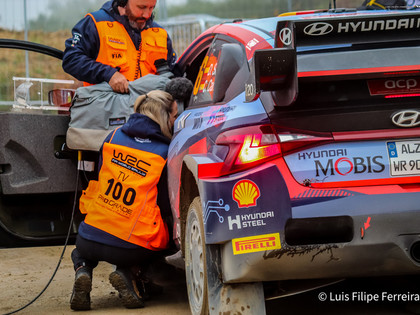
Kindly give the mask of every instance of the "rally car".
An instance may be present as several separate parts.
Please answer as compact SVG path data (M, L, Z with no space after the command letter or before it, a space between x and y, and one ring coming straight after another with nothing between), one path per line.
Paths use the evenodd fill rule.
M350 277L420 274L420 69L420 12L415 10L399 11L359 11L346 9L298 13L264 19L226 23L213 27L198 37L180 57L178 64L185 76L194 82L194 90L189 104L176 121L168 158L169 186L172 210L175 221L174 237L184 258L190 307L193 314L218 314L223 311L246 310L253 314L262 314L265 310L264 301L282 291L282 283L293 281L329 281ZM272 290L274 284L281 290Z

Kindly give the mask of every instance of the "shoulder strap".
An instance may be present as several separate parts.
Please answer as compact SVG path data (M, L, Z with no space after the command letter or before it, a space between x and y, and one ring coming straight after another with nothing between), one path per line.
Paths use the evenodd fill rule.
M112 140L117 130L121 128L122 127L119 127L115 129L112 133L112 135L109 141L109 143L112 143Z

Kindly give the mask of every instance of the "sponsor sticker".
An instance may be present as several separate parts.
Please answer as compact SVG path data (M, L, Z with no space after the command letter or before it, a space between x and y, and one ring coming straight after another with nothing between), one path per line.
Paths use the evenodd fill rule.
M239 238L232 240L233 254L235 255L244 254L263 251L279 249L281 248L280 237L279 233L272 233L274 234L269 234L254 236Z
M368 81L368 85L369 89L371 95L384 95L401 94L416 93L420 93L420 77L406 77L402 78L395 78L372 80Z
M118 126L122 125L126 123L126 118L124 117L118 117L116 118L110 118L109 121L109 126Z
M245 214L233 216L228 216L228 226L229 230L257 227L264 226L267 224L266 220L270 218L274 218L274 211L267 211L265 212L258 212L249 214Z
M367 141L363 142L342 143L325 145L291 154L285 157L287 163L292 172L295 179L301 183L305 183L306 181L322 183L358 180L367 180L385 178L389 177L388 149L384 141Z
M249 207L253 207L257 205L257 200L260 196L260 190L258 186L254 182L250 180L242 180L237 182L234 187L232 193L232 197L237 203L239 208Z
M106 38L108 38L108 42L120 45L126 45L126 44L123 39L118 38L109 36Z

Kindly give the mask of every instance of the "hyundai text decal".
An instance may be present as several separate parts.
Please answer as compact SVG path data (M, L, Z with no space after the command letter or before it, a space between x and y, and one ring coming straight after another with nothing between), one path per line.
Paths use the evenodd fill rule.
M309 36L321 36L329 34L333 32L338 33L357 33L361 32L384 31L419 29L420 27L420 17L414 17L410 18L404 17L406 18L370 19L351 21L343 21L327 23L328 22L316 22L306 25L303 30L304 33Z
M335 157L346 156L347 154L347 150L345 149L331 149L327 150L324 150L308 151L296 153L298 154L298 159L301 160L328 157Z
M337 33L360 32L379 31L377 30L384 31L404 29L416 29L420 27L420 18L404 18L399 20L395 19L367 21L339 23L338 26Z

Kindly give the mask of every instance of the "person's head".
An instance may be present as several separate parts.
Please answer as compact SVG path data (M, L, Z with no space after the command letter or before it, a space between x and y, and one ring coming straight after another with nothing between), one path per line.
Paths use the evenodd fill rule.
M170 139L172 138L172 131L174 123L177 113L177 103L170 94L164 91L158 90L153 90L144 95L139 96L136 100L134 104L134 112L142 114L148 117L160 125L163 134Z
M153 11L156 5L157 0L129 0L125 1L120 1L121 4L126 3L120 10L120 13L127 15L130 23L133 27L140 29L144 28L146 21L152 17Z

